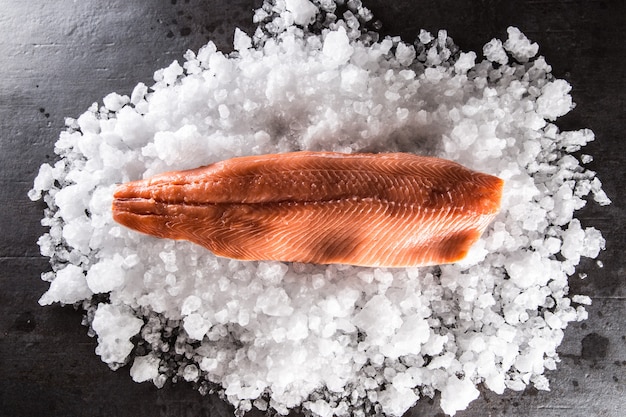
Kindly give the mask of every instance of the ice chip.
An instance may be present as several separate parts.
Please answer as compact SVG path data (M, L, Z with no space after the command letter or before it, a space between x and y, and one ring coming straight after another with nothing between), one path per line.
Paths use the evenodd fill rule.
M119 256L112 259L105 259L92 266L87 273L86 280L90 290L94 293L106 293L121 287L124 283L126 274L121 265L123 260Z
M160 361L158 357L153 354L149 354L145 356L138 356L133 360L133 364L130 370L130 374L134 382L143 382L153 380L159 375L159 365Z
M573 108L573 104L571 96L569 94L571 87L565 80L558 79L546 84L541 91L541 95L537 100L537 113L546 119L552 121L565 114Z
M195 340L202 340L211 327L211 323L204 319L200 314L196 313L192 313L183 318L183 327L189 336L191 338Z
M490 61L503 65L508 63L508 57L504 49L501 41L497 39L493 39L483 46L483 53L486 58Z
M336 67L347 63L354 51L353 46L351 45L345 29L340 26L337 30L328 32L324 40L322 52L331 66Z
M286 9L293 15L294 23L301 26L305 26L313 22L318 9L315 5L308 0L285 0Z
M117 306L110 304L100 304L95 313L92 323L92 327L98 337L98 345L95 352L101 357L103 361L111 365L116 365L125 363L128 356L133 349L133 345L130 339L138 333L143 325L143 321L135 316L130 308L123 306Z
M467 379L460 379L454 375L453 375L448 378L445 386L441 392L441 407L444 412L449 415L455 415L457 411L464 410L469 404L479 396L479 392L476 388L473 382Z
M516 59L520 62L526 62L537 54L539 47L537 43L531 43L529 39L517 28L512 26L507 28L508 38L504 44L504 48Z
M80 267L70 264L64 268L56 272L55 278L46 292L39 300L39 304L44 305L49 305L55 302L59 302L65 304L72 304L78 302L91 296L92 292L89 288L85 279L85 275Z
M373 339L373 343L392 335L396 329L402 325L402 319L397 309L385 295L374 295L365 305L362 309L354 318L354 324L367 334L368 338Z

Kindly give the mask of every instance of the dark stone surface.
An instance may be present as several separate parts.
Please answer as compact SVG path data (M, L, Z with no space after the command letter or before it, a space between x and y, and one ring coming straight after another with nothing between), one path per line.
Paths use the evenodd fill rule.
M601 360L606 358L608 347L609 349L609 338L600 335L596 333L590 333L583 338L581 342L581 358L589 360Z
M253 33L252 11L261 1L174 0L46 1L0 0L0 203L4 209L0 223L0 417L49 416L132 417L157 416L232 416L232 409L214 396L202 397L185 383L158 390L149 384L134 384L125 368L112 373L94 353L95 341L87 336L80 312L68 307L38 307L37 300L48 286L38 276L48 269L47 260L39 256L36 240L43 231L39 224L44 204L31 202L25 197L41 163L54 159L53 146L67 116L76 117L111 91L128 94L138 81L149 84L154 71L181 57L187 49L196 50L211 38L223 52L231 49L234 27ZM608 207L589 206L578 215L584 225L601 228L607 240L607 250L601 254L602 270L592 261L583 262L578 269L589 276L584 280L571 278L571 291L592 296L588 321L569 325L559 350L562 360L557 370L549 373L551 392L529 390L498 395L488 391L457 416L621 416L626 406L625 262L626 239L623 189L625 184L626 142L622 138L625 130L626 50L623 33L626 22L626 4L621 0L556 0L400 1L364 0L383 23L383 33L402 35L405 40L413 40L421 27L434 32L445 28L463 50L479 51L492 37L505 38L507 25L516 25L538 44L556 76L569 80L577 108L557 122L562 129L592 128L598 138L583 151L596 157L589 167L597 171L613 204ZM425 399L407 414L413 416L442 416L436 401Z

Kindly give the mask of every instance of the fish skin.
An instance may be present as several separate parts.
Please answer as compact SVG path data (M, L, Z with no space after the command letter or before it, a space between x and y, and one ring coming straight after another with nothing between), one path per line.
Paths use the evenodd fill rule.
M503 181L497 177L470 170L452 161L403 153L373 154L344 154L328 152L294 152L236 158L189 170L164 173L145 180L132 181L117 187L112 205L113 217L117 222L137 231L158 237L190 241L205 247L217 255L242 260L271 260L326 264L337 263L377 267L405 267L449 263L461 260L499 211Z

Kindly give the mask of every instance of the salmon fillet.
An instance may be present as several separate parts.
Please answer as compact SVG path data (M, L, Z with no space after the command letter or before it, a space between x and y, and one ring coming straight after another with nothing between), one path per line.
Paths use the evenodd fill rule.
M203 246L220 256L242 260L269 260L327 264L337 263L381 267L403 267L450 263L462 259L499 210L503 183L499 178L470 170L456 163L442 159L403 153L371 154L345 154L326 152L295 152L235 158L195 169L161 174L151 178L122 184L115 191L112 206L113 218L122 225L153 236L190 241Z

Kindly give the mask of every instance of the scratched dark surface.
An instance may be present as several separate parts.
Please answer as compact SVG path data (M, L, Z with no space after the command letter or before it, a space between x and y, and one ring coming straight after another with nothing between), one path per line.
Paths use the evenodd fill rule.
M53 148L66 116L78 117L91 103L114 91L128 95L137 82L150 82L153 71L181 58L186 49L196 50L211 38L222 51L229 51L235 26L252 33L252 12L260 0L120 0L98 1L0 0L0 203L3 209L0 219L0 417L52 416L132 417L175 416L232 416L232 409L214 396L202 397L184 383L158 390L150 384L133 384L126 367L113 373L94 353L95 341L87 336L80 312L68 307L40 307L36 302L47 286L38 276L48 269L47 260L39 256L36 240L43 230L39 223L44 206L28 201L26 194L41 163L54 160ZM626 153L625 129L626 63L626 4L623 0L445 1L363 1L383 23L383 33L402 35L405 40L412 41L422 27L433 32L445 28L462 49L479 51L492 37L505 38L508 25L516 25L540 46L540 52L552 66L554 74L571 82L577 108L557 122L562 129L592 128L598 138L584 150L595 157L589 168L597 171L613 204L603 208L593 205L577 215L585 225L601 228L607 240L607 250L601 254L602 270L591 261L581 263L578 271L588 273L587 280L571 279L572 292L592 296L588 321L569 325L559 351L562 359L557 370L549 373L551 391L506 392L500 396L487 391L458 416L622 416L626 405L626 293L624 252L626 248L624 197ZM407 414L411 416L442 416L436 401L423 400Z

